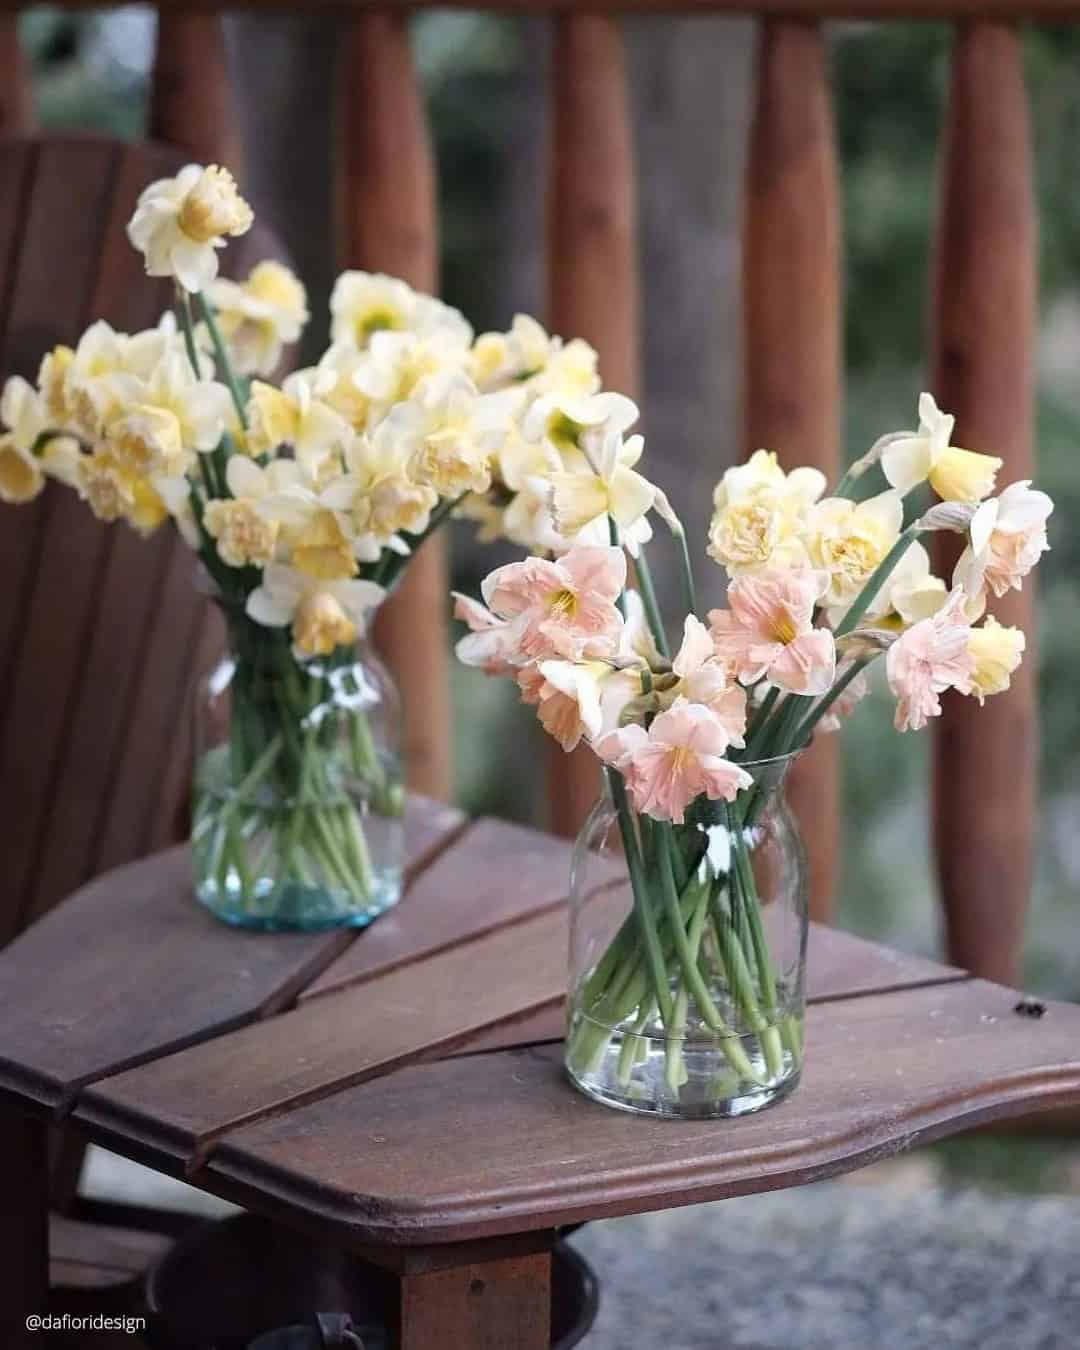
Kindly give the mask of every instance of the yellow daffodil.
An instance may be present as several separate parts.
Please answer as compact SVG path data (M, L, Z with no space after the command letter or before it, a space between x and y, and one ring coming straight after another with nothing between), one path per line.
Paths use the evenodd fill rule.
M655 503L655 488L633 468L640 458L645 443L639 434L624 441L621 432L606 424L586 430L579 441L589 468L584 472L572 473L558 472L551 476L553 514L556 528L568 542L602 542L610 518L617 523L624 543L634 538L635 529Z
M217 249L223 248L227 237L245 234L253 222L253 211L239 193L233 175L225 168L190 164L174 178L165 178L150 184L140 196L127 232L130 241L144 256L148 276L172 277L189 292L200 292L218 275Z
M217 381L196 379L185 356L174 350L168 353L145 381L134 382L130 377L123 390L131 396L131 403L120 402L116 415L107 422L104 436L118 464L131 474L176 476L185 472L193 464L193 452L205 453L214 450L233 421L233 409L228 389Z
M897 539L903 524L903 504L899 493L891 489L857 504L845 498L830 498L817 503L809 513L805 529L806 544L811 562L828 576L828 586L822 602L829 606L849 606Z
M13 504L20 504L30 501L43 490L45 477L40 466L34 456L19 448L11 434L0 434L0 500Z
M886 445L881 456L882 467L889 484L904 493L927 480L938 496L947 501L977 503L993 491L997 473L1003 464L1001 459L950 446L955 418L939 410L930 393L922 393L919 402L920 423L917 433L892 437Z
M971 691L981 704L989 696L1009 689L1012 675L1020 664L1025 647L1025 634L1017 628L1003 626L990 615L980 627L971 628L967 651L975 662L971 680Z
M825 490L826 480L818 470L804 467L785 473L775 452L759 449L744 463L727 470L714 492L714 513L710 524L708 553L734 576L745 570L800 560L804 554L801 535L808 511Z
M60 344L43 357L39 370L37 383L49 421L54 427L65 427L71 424L74 416L68 400L67 377L75 356L74 349Z
M526 383L537 392L578 399L589 396L598 390L597 353L580 338L565 345L561 338L550 336L536 320L524 314L517 314L508 333L489 332L476 339L469 357L468 372L478 386L486 392Z
M252 383L247 410L248 423L247 448L250 454L257 457L275 454L282 445L291 445L298 461L313 480L322 482L335 471L346 448L352 439L352 430L344 418L314 393L314 384L309 372L302 372L289 377L281 389L258 381Z
M321 509L314 513L310 520L291 542L291 560L295 568L310 577L321 580L336 580L354 576L358 569L351 542L342 525L339 514L329 509Z
M419 385L411 402L390 414L390 418L400 417L401 434L410 448L407 461L410 476L416 483L429 486L441 497L457 498L468 492L479 494L486 493L491 484L491 457L503 434L497 420L486 419L488 406L469 377L458 371L449 371L428 378Z
M258 623L272 627L292 626L294 645L304 657L328 655L336 646L354 641L364 630L367 614L380 603L385 593L383 588L369 581L354 579L324 580L311 577L291 566L272 562L263 571L261 584L250 593L246 607L248 615Z
M331 331L334 342L344 341L362 349L368 346L375 334L385 332L411 333L424 339L438 335L446 337L462 350L472 341L472 329L460 312L432 297L414 290L403 281L389 276L349 270L337 278L331 296Z
M321 495L323 504L333 510L345 513L358 539L369 538L381 546L403 532L422 533L439 498L430 485L416 483L409 474L410 445L393 420L388 419L369 437L356 437L346 454L346 473L328 485Z
M284 346L296 342L309 318L306 291L299 279L286 267L274 261L264 261L255 267L243 283L217 278L207 289L208 299L216 310L219 329L227 344L234 368L241 374L270 375L280 363Z

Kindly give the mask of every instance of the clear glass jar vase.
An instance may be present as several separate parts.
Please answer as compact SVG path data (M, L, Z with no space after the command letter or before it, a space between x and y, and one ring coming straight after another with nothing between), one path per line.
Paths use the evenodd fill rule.
M574 1084L594 1100L628 1111L683 1118L728 1117L758 1110L792 1091L798 1082L803 1052L808 885L805 852L782 788L793 755L743 766L754 780L732 803L695 801L681 826L652 820L631 811L618 774L608 774L608 790L595 806L578 837L571 877L570 977L565 1065ZM612 880L612 862L629 874L625 883ZM634 851L634 868L627 864L627 849Z
M227 924L268 931L313 931L345 926L362 927L397 902L401 892L404 856L404 793L401 762L401 702L392 679L367 639L317 658L298 660L287 630L260 626L241 612L226 611L229 653L199 685L196 702L196 742L192 834L195 892L199 901Z

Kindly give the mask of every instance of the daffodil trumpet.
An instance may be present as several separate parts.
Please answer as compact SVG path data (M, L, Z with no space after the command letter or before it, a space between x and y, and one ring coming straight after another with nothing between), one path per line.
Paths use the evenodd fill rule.
M790 764L815 736L836 731L866 692L868 671L882 658L898 730L917 729L939 713L944 692L984 699L1006 689L1024 651L1024 635L984 615L989 600L1021 584L1045 549L1050 500L1023 481L992 497L1001 460L951 446L952 419L924 394L918 431L886 435L850 470L832 496L816 468L786 469L765 449L725 473L714 494L707 551L727 576L726 606L699 615L686 535L658 487L650 509L666 523L678 552L685 612L677 651L661 613L645 550L651 533L647 482L637 470L642 449L626 399L596 395L579 400L538 395L521 425L538 443L507 458L511 480L542 502L546 480L557 534L545 531L528 559L499 567L483 581L481 602L458 595L456 613L470 631L458 642L459 659L491 675L510 676L564 751L588 744L603 766L606 791L578 837L571 888L571 974L565 1061L570 1078L587 1096L622 1109L677 1116L724 1116L760 1109L794 1088L804 1059L806 863L782 790ZM922 540L937 530L959 532L968 543L951 579L936 577ZM620 856L625 885L594 869L597 853ZM607 503L606 531L592 518ZM515 465L528 465L528 479L513 479Z

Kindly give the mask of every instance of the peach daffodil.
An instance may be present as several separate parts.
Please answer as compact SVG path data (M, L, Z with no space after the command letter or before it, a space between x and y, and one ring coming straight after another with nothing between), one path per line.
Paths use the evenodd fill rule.
M886 674L890 689L898 701L895 716L895 727L901 731L921 729L929 718L941 714L940 694L951 687L965 694L971 691L976 662L970 650L972 632L965 609L967 597L961 588L955 588L946 602L934 615L915 624L890 646L886 658Z
M575 548L554 562L534 557L498 568L482 582L483 599L496 617L515 621L519 653L525 661L559 657L574 659L609 656L617 648L623 621L616 604L626 580L626 560L622 550L612 547Z
M1053 503L1047 494L1031 488L1029 479L1011 484L997 497L981 504L971 520L969 545L959 560L954 575L954 585L960 585L973 596L987 588L999 599L1011 588L1021 589L1023 580L1048 548L1046 522L1053 509Z
M687 807L700 795L712 800L733 800L738 791L751 785L752 779L746 771L725 757L730 738L719 718L707 707L678 698L671 708L655 717L648 729L634 723L602 737L595 745L599 757L621 771L636 811L682 825Z
M712 610L708 617L717 656L732 666L743 684L753 684L764 678L777 687L799 695L821 695L831 687L835 672L835 644L831 631L813 627L814 608L823 591L822 576L806 568L743 574L732 582L728 592L728 610Z
M465 665L480 669L487 675L496 676L510 674L515 668L513 658L517 650L517 634L512 624L507 620L500 619L482 604L463 594L454 591L454 617L467 625L471 631L458 641L455 648L458 659Z
M746 691L733 679L730 667L718 658L712 636L704 624L693 615L685 618L683 641L672 662L672 672L678 681L665 696L671 702L681 697L693 704L700 704L710 709L725 728L730 744L741 747L744 743L747 715Z

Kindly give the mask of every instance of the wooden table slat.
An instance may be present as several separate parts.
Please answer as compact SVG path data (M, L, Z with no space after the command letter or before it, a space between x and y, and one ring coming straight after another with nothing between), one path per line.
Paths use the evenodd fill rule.
M0 1040L0 1084L51 1111L65 1112L79 1086L278 1012L357 937L356 929L317 934L259 934L225 927L191 898L189 849L182 846L110 872L81 889L15 940L0 960L0 1005L4 1010L3 1036ZM462 827L464 816L452 808L414 798L406 818L407 855L413 875ZM361 936L376 932L383 918Z
M970 978L964 971L878 944L842 931L811 922L809 933L807 961L807 997L810 1004ZM459 1047L458 1054L474 1054L518 1046L539 1044L562 1039L565 1020L564 1004L558 1003L475 1033Z
M424 873L401 904L305 989L303 999L318 996L370 978L389 969L560 904L567 896L572 842L491 818L477 822ZM612 880L620 874L616 861L607 864ZM597 863L597 878L602 879L603 864Z
M1015 1011L1017 992L980 981L965 980L819 1004L809 1010L805 1081L792 1097L756 1115L732 1121L680 1122L623 1114L590 1103L563 1080L559 1046L504 1051L415 1066L235 1133L221 1143L200 1182L232 1196L301 1213L344 1241L407 1244L461 1241L801 1184L873 1161L934 1137L1011 1114L1075 1102L1080 1098L1080 1007L1052 1003L1039 1021Z
M148 1144L181 1154L197 1165L220 1136L257 1118L287 1110L389 1071L423 1055L450 1050L470 1034L562 998L565 982L565 915L559 911L547 913L321 999L312 1000L272 1021L257 1023L103 1081L83 1093L78 1110L79 1121L116 1132L131 1131Z

